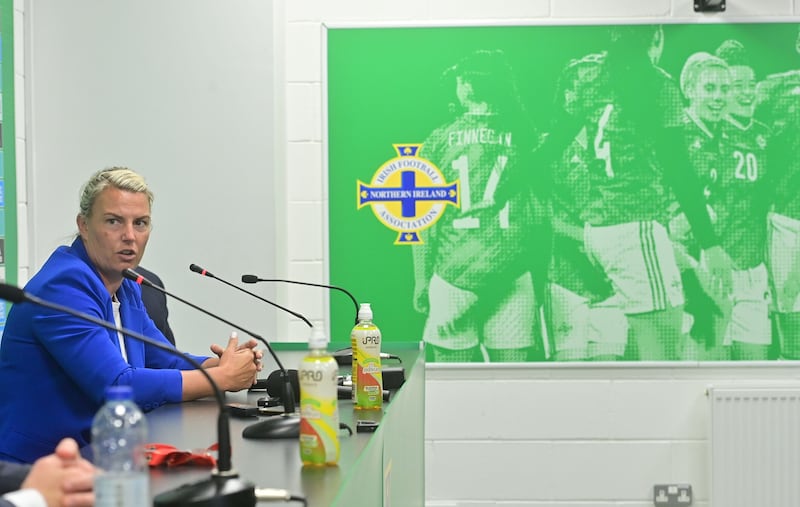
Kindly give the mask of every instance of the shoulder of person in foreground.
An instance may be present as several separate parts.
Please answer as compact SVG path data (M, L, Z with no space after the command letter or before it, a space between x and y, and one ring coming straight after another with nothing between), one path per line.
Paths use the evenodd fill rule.
M0 461L0 494L4 494L18 489L31 469L30 465L21 464L4 461Z
M38 460L31 466L6 463L0 465L0 479L10 475L16 483L14 490L6 492L0 500L0 505L26 506L31 505L71 505L77 507L88 507L94 504L93 482L96 470L93 465L80 456L77 443L73 439L65 438L60 441L53 453ZM21 473L23 478L18 480Z

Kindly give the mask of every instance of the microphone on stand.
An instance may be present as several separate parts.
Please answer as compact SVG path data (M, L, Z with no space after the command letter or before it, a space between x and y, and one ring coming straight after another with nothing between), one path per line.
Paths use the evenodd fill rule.
M189 267L190 270L203 276L216 279L223 283L249 295L259 299L298 318L307 324L309 328L313 327L310 321L302 315L273 302L222 279L215 276L203 268L195 264L191 264Z
M281 371L284 378L284 394L283 398L284 414L276 415L253 425L259 427L257 432L251 431L252 426L244 429L242 434L246 438L261 438L265 439L282 438L295 438L299 436L299 429L300 419L295 409L293 389L287 371L268 341L259 335L227 320L184 299L171 293L147 279L132 269L128 268L122 271L123 276L141 285L153 288L207 315L247 334L263 343Z
M181 352L169 344L152 339L134 331L116 325L96 317L53 302L47 301L9 284L0 283L0 298L16 304L30 303L74 316L102 327L122 334L144 343L185 359L203 374L213 388L215 398L219 407L219 413L217 426L218 438L218 451L217 468L213 470L209 479L181 486L175 489L161 493L154 498L154 505L161 507L193 505L199 506L216 505L243 505L254 506L256 502L255 486L251 483L240 480L237 472L233 470L231 462L231 451L229 421L229 416L222 391L202 365L191 357Z
M358 318L359 304L351 292L339 286L320 284L308 282L283 279L270 279L260 278L255 275L246 274L241 277L242 282L250 284L261 282L280 282L308 286L326 288L340 291L346 294L350 298L354 305L356 314L354 323L358 324ZM347 348L331 352L331 354L340 366L352 364L352 348ZM400 356L384 353L380 353L381 359L395 359L402 362Z
M347 290L341 287L337 286L290 280L282 279L268 279L260 278L255 275L242 275L241 280L244 283L252 284L260 282L280 282L301 285L325 288L341 291L349 297L355 306L355 323L358 324L358 315L359 305L355 297Z

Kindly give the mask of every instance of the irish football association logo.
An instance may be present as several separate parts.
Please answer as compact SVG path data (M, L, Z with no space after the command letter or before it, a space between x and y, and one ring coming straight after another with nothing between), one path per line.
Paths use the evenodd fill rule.
M459 207L459 181L448 183L439 169L432 162L417 156L422 144L393 144L398 156L385 162L378 168L369 184L357 180L357 209L371 205L374 214L385 226L397 232L396 245L410 245L422 243L419 232L434 225L444 212L447 204Z

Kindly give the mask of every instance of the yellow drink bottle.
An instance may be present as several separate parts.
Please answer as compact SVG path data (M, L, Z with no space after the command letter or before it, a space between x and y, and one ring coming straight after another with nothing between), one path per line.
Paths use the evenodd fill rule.
M378 410L382 408L383 399L382 395L383 389L381 360L380 356L381 348L381 332L374 323L372 310L370 303L361 303L358 315L358 322L351 332L351 343L353 355L353 378L354 408L362 410Z
M300 389L300 430L299 443L301 459L304 466L316 466L337 465L340 454L338 398L338 363L327 351L328 340L321 328L314 326L309 343L309 353L302 361L298 370L298 377Z

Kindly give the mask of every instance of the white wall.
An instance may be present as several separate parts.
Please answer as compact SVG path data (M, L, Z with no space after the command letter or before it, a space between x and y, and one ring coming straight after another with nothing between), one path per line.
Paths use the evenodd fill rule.
M709 403L705 390L710 386L800 385L800 372L795 364L784 363L739 365L723 364L609 364L593 366L566 363L555 365L428 365L426 385L426 497L430 506L453 506L488 507L493 505L572 507L651 506L654 484L691 484L695 506L709 506L710 464L708 457Z
M327 23L462 23L505 22L542 23L746 19L787 19L800 15L800 0L728 0L728 12L711 16L694 15L691 0L512 0L485 3L477 0L378 2L363 0L278 0L274 2L187 0L125 2L100 0L27 0L30 45L25 64L28 128L19 143L27 142L28 196L20 195L20 205L36 212L21 213L22 228L22 271L37 268L56 241L72 232L79 183L93 170L108 163L128 163L145 173L157 193L156 227L146 263L166 276L169 288L202 304L234 306L225 315L288 322L185 271L189 262L205 263L211 270L236 277L244 271L269 271L297 279L326 280L326 253L322 26ZM708 486L706 385L710 383L800 381L792 363L736 365L428 365L426 389L426 495L429 505L477 506L640 507L652 505L652 484L686 481L694 486L696 506L707 506ZM324 295L286 288L277 290L281 301L316 318L325 314ZM171 304L177 328L211 327L209 320ZM305 331L298 321L292 320L278 338L304 339ZM186 179L199 174L204 183L189 184ZM208 182L222 167L225 177Z
M273 57L272 3L255 0L239 0L224 4L211 0L146 0L134 2L98 0L39 0L27 2L29 49L26 68L28 107L27 194L20 215L28 220L28 250L20 256L21 266L35 272L56 246L74 238L79 188L94 171L110 165L127 165L144 175L156 196L153 209L153 233L142 264L159 273L170 291L272 340L276 338L277 323L289 318L258 300L188 270L189 263L200 264L216 275L237 283L242 273L276 274L276 217L282 213L281 169L274 162ZM211 342L224 343L231 328L173 300L168 304L179 345L198 353L206 353ZM275 287L252 286L252 290L269 299L275 295Z

